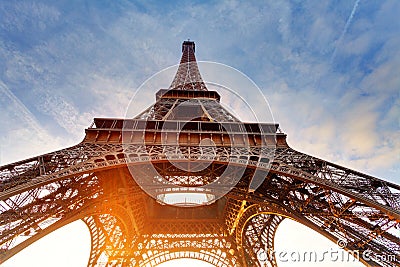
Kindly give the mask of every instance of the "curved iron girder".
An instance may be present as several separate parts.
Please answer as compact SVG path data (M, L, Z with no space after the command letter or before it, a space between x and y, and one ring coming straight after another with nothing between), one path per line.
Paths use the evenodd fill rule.
M199 147L187 147L160 145L123 145L113 144L115 145L105 144L110 150L101 156L86 156L90 158L76 164L51 173L25 179L11 189L0 190L0 200L50 182L97 170L113 168L125 165L156 162L174 162L178 158L182 161L188 161L195 158L199 161L203 160L240 165L283 174L283 175L322 185L365 203L369 206L379 209L396 218L400 218L399 204L400 196L396 191L400 190L400 186L366 175L339 166L295 151L291 149L273 149L252 147L236 148L215 147L215 155L204 157L201 152ZM2 166L3 171L0 177L10 176L8 169L15 166ZM267 159L275 153L275 157L273 162L269 164L260 161L263 157ZM247 155L247 159L240 158L231 154L238 155L242 154ZM260 159L256 161L249 159L250 155L256 156ZM167 149L169 154L164 154ZM173 155L174 151L179 153Z
M79 219L80 213L87 208L86 203L92 199L97 197L99 190L98 184L94 182L95 177L92 175L83 175L78 177L61 181L45 186L33 189L21 194L1 202L2 213L0 215L0 242L2 250L1 260L4 261L45 235L74 220Z
M286 209L286 208L274 203L269 203L255 204L247 200L235 229L235 238L238 249L242 252L242 256L245 261L246 266L277 266L277 264L274 252L274 239L276 231L281 221L285 218L293 218L296 216Z
M135 190L131 190L118 191L111 193L104 190L104 188L109 186L99 183L99 177L105 175L100 173L80 176L76 178L70 178L37 188L7 200L2 203L2 207L7 210L0 215L0 227L1 233L0 238L2 249L0 261L6 260L42 237L72 221L82 219L87 216L103 216L103 214L113 214L120 220L120 228L125 230L124 238L127 240L132 239L132 235L137 231L140 216L132 217L133 209L136 209L136 214L142 206L138 199L142 195ZM126 203L126 199L130 199L131 203ZM29 236L28 240L25 236Z
M124 220L117 216L109 214L90 215L82 220L87 224L91 238L91 250L87 267L97 266L101 264L104 266L117 266L117 264L123 267L126 263L127 255L129 255L131 241L127 236L132 235L127 228L128 227L126 219L126 215Z
M225 267L241 267L236 251L232 247L231 242L229 242L227 237L217 235L211 236L196 237L189 235L170 236L156 235L146 237L142 237L135 242L132 248L134 252L139 252L137 258L139 258L137 266L156 266L161 263L170 260L183 257L196 259L210 263L216 266Z
M109 216L104 218L107 222L99 220L102 215L88 216L84 220L88 226L91 234L92 242L92 248L89 261L88 266L156 266L163 262L183 257L197 259L223 267L240 267L238 261L238 257L233 249L229 238L219 233L211 234L160 234L156 227L154 230L155 234L134 235L132 239L126 239L127 231L120 231L123 221L117 219ZM116 236L118 240L113 240ZM118 220L120 227L118 227Z
M398 228L400 215L398 210L399 196L397 192L399 186L383 181L289 149L277 149L275 159L272 163L268 164L254 160L231 157L231 152L234 148L238 154L242 151L261 158L270 153L266 148L237 148L216 147L216 157L211 158L219 163L236 164L247 168L270 169L271 176L267 176L260 188L252 196L253 201L259 199L263 201L268 198L272 201L280 203L301 214L316 225L327 229L336 239L344 238L348 241L349 249L370 249L377 253L384 253L398 251L398 236L390 235L389 230ZM103 170L116 168L128 164L135 164L170 161L171 155L167 156L162 151L179 151L180 160L184 161L196 157L201 158L200 147L149 146L129 145L125 155L119 144L81 144L69 150L60 151L16 164L8 165L1 168L1 178L5 186L0 193L2 200L2 218L6 224L17 221L24 213L19 210L21 206L28 208L30 199L35 199L45 190L54 191L52 185L59 184L76 177L85 177L95 170ZM16 233L32 228L28 226L19 228ZM11 232L6 230L0 238L6 238L6 234ZM56 161L60 160L59 164L53 166ZM32 219L32 225L38 222ZM40 203L43 207L51 206Z
M348 245L344 249L351 251L358 251L361 256L364 251L368 250L377 255L394 255L387 262L383 262L378 258L374 258L367 262L360 257L360 261L367 265L382 266L393 266L399 256L399 237L394 235L387 231L382 231L374 236L374 231L379 230L379 227L369 224L362 219L357 217L349 216L339 219L327 213L322 213L317 210L305 212L304 208L297 207L304 207L304 200L290 199L292 197L286 192L281 193L288 196L278 200L274 198L273 187L268 187L269 191L262 196L256 194L246 195L239 192L230 192L229 197L236 199L244 199L249 203L245 211L243 212L236 231L236 239L240 247L240 241L244 234L238 229L244 229L245 222L258 214L275 214L290 218L310 228L336 243L340 240ZM395 220L390 227L394 227L392 233L399 226ZM329 208L329 204L325 202L327 210ZM325 226L327 222L331 223L329 227ZM331 221L332 216L338 220ZM282 191L282 188L276 188L277 191ZM313 204L308 203L311 208ZM361 246L359 242L363 242Z
M274 239L277 228L280 223L284 218L284 217L278 215L270 214L262 214L250 217L247 221L242 232L242 242L244 254L248 266L261 266L278 267L274 251Z

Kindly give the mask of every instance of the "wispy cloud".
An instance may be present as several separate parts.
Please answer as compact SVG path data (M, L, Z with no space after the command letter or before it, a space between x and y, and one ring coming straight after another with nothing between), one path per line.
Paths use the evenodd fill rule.
M27 127L29 127L33 128L39 136L40 138L44 139L47 137L47 133L44 131L35 117L25 106L9 89L6 84L4 84L0 79L0 93L6 97L5 102L11 101L11 105L15 108L14 112L20 117L21 117L26 124Z
M38 120L32 113L12 92L1 80L0 83L0 102L1 110L0 133L0 163L1 165L25 158L56 150L72 144L69 139L62 140L60 137L52 136L47 130L43 128Z
M332 63L336 56L337 50L338 48L341 44L345 35L346 34L351 23L358 7L360 0L356 0L352 9L350 15L347 20L343 30L341 34L336 43L335 48L332 54L330 62Z

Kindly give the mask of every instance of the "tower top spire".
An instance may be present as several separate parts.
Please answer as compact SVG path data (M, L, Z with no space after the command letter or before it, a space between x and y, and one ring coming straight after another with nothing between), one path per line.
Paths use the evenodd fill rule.
M182 45L182 54L185 50L186 49L193 49L193 54L195 51L195 44L192 40L191 42L189 38L188 40L183 42Z
M195 55L195 43L189 39L182 43L182 55L178 69L176 74L169 88L170 89L178 90L201 91L207 91L207 87L203 81L198 67Z

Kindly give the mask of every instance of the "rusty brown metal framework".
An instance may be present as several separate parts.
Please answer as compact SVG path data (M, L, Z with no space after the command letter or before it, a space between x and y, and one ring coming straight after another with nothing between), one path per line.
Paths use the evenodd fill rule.
M274 251L274 238L277 227L284 218L291 218L307 226L333 241L344 240L347 250L372 251L374 255L396 255L384 262L374 257L364 264L372 266L399 266L400 254L400 186L294 150L287 145L285 134L278 132L278 125L270 123L242 123L219 104L220 97L216 91L208 91L200 75L194 55L194 42L184 41L182 48L182 58L176 75L169 89L160 90L156 96L156 103L133 119L94 119L93 125L87 129L85 139L75 146L0 167L0 262L5 261L29 245L53 231L73 221L81 219L87 224L91 237L91 251L87 266L155 266L163 262L178 258L195 258L220 266L277 266L275 254L265 253L267 259L259 260L260 252ZM163 181L186 188L194 188L212 183L220 185L211 194L230 185L235 185L222 197L202 206L185 207L164 204L145 193L138 181L157 187L153 177L148 176L148 168L155 168ZM207 163L207 167L196 172L196 164ZM175 166L186 166L182 170Z

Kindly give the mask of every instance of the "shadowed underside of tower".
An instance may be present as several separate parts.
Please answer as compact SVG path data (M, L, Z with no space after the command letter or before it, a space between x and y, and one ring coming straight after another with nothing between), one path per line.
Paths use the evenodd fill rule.
M82 142L72 147L10 164L0 167L0 262L5 261L29 245L53 231L73 221L81 219L86 223L90 232L92 248L87 266L153 266L177 258L195 258L220 266L277 266L274 252L274 238L277 227L284 218L291 218L307 226L335 242L342 239L347 245L346 250L370 251L371 260L359 259L368 266L397 266L400 258L400 195L400 186L296 151L287 145L285 134L277 132L278 125L273 123L243 123L221 106L218 92L208 90L200 74L196 61L194 43L186 40L182 46L182 59L169 89L160 89L156 95L156 102L133 119L116 119L96 118ZM378 255L396 255L384 261Z

